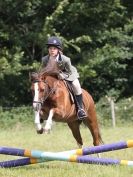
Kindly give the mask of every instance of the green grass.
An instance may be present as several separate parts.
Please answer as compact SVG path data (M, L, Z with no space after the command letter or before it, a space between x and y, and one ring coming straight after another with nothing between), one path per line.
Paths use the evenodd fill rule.
M0 177L75 177L125 177L130 176L128 177L133 177L133 168L126 166L105 166L86 164L80 164L67 162L51 161L52 162L47 162L39 164L31 165L8 169L0 169ZM44 151L50 151L55 152L76 149L77 145L69 129L66 124L57 123L59 124L54 125L52 132L48 135L37 135L34 126L23 126L19 124L14 127L15 128L2 130L0 132L0 146L6 146L27 149L36 149ZM105 143L110 143L117 142L123 140L133 139L133 129L132 125L128 126L123 125L123 127L117 127L114 129L111 127L101 127L101 131L103 139ZM103 153L102 157L108 157L112 158L121 159L133 160L133 148L128 149L124 149L122 150ZM92 138L87 128L81 125L81 131L84 142L84 146L92 146ZM11 159L16 158L11 156L0 155L0 161Z

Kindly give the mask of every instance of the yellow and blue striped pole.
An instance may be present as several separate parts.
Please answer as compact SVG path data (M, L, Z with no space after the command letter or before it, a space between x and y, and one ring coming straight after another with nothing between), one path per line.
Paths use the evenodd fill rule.
M71 155L71 156L67 158L67 157L58 158L54 158L54 160L57 160L69 162L84 163L89 164L106 165L120 165L133 166L133 161L123 160L114 159L108 158L102 158L86 156L81 156ZM0 167L6 168L13 167L28 165L33 164L40 163L48 161L44 159L30 158L24 158L22 159L12 160L8 161L0 162Z
M104 152L117 150L122 149L129 148L133 147L133 140L129 140L127 141L123 141L111 144L102 145L93 147L85 147L87 148L73 150L55 153L51 152L46 152L35 150L30 150L14 148L4 147L0 147L0 154L13 155L26 157L30 157L31 158L20 159L13 161L0 162L1 167L5 165L6 164L10 166L13 164L15 166L20 166L20 164L29 164L38 163L46 161L56 160L65 161L71 161L81 163L92 163L107 164L122 164L131 165L133 164L132 161L122 160L117 160L96 158L92 157L92 158L85 155L99 153Z
M133 147L133 140L129 140L127 141L122 141L115 143L102 145L91 147L87 147L82 149L70 150L68 151L60 152L58 153L64 154L62 153L67 154L65 153L69 154L82 155L86 155L100 153L110 151L118 150L122 149L131 148ZM20 149L16 148L2 147L0 147L0 154L12 155L19 156L29 157L36 158L40 158L42 154L48 153L52 153L50 152L45 152L37 150Z

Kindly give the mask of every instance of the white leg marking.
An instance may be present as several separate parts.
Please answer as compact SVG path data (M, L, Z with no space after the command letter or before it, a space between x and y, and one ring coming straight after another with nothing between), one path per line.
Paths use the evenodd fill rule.
M54 112L52 108L49 112L49 114L48 118L46 122L46 124L44 128L45 133L49 133L51 129L52 125L52 118L54 114Z
M78 143L77 144L79 149L82 149L83 147L84 146Z
M41 130L42 127L40 123L40 118L39 111L35 111L35 121L34 121L36 126L36 130Z

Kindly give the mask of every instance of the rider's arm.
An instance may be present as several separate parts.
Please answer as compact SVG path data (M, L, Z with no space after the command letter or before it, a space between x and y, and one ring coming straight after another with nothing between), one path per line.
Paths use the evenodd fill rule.
M66 71L69 75L72 74L72 66L70 58L67 57L65 60L65 69Z

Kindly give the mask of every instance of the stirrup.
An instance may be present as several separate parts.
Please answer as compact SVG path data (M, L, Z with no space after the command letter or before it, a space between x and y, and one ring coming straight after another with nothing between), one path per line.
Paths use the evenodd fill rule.
M78 109L77 114L78 120L83 120L87 117L86 112L82 109Z

